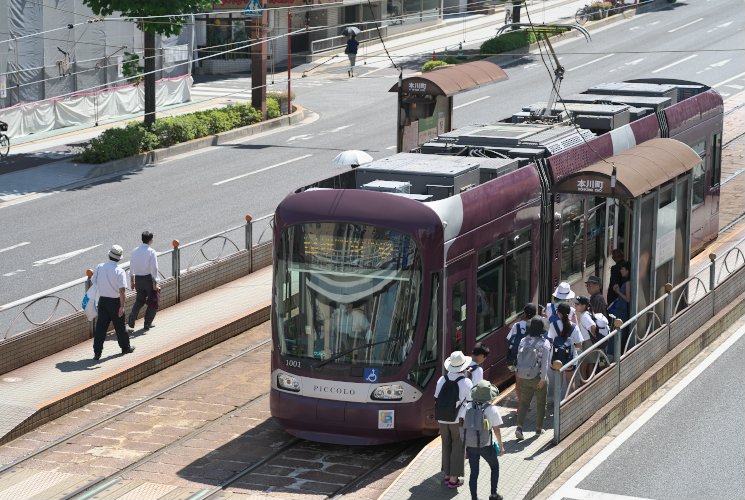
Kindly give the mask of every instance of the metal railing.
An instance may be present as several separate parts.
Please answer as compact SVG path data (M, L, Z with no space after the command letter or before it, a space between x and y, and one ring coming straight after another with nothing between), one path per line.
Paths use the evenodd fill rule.
M553 441L557 443L623 390L681 342L719 312L723 306L730 303L745 290L745 237L722 256L709 255L709 265L677 285L665 284L665 293L625 322L617 319L612 332L563 366L558 361L554 363L551 383L553 398ZM737 279L727 282L737 274Z
M311 41L311 53L315 53L342 48L346 45L347 36L343 35L342 35ZM380 31L380 35L385 39L388 35L388 25L382 25L378 28L367 29L360 32L355 38L360 42L367 41L378 37L378 30Z
M271 241L273 214L269 214L254 220L248 215L245 223L183 245L177 240L173 240L173 248L157 254L160 279L175 277L177 300L179 296L179 279L181 274L208 264L245 250L249 251L249 262L253 261L253 247ZM15 336L49 324L81 311L81 301L90 283L91 270L87 270L89 275L15 301L0 306L0 343ZM119 265L125 270L129 271L129 262L124 262ZM249 265L249 273L254 270Z

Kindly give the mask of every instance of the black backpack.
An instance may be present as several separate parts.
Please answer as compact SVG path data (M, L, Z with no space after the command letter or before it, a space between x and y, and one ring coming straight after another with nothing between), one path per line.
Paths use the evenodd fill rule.
M508 350L506 359L508 366L517 366L517 357L521 340L526 337L527 331L522 328L519 322L515 324L516 328L516 333L510 339L508 343Z
M463 402L460 399L460 395L459 382L466 377L461 376L454 380L450 380L446 375L445 381L438 395L435 399L435 419L439 421L448 422L452 422L456 421L460 407Z
M559 360L564 366L572 360L572 352L570 338L560 334L553 338L552 358L552 362Z

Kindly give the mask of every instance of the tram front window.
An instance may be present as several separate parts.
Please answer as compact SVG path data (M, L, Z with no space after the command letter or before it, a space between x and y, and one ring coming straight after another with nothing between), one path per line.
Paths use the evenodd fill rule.
M408 236L390 229L370 225L346 223L308 223L288 227L278 242L275 280L277 328L281 353L287 356L325 360L331 363L375 365L397 365L402 363L412 348L421 292L421 261L415 242Z

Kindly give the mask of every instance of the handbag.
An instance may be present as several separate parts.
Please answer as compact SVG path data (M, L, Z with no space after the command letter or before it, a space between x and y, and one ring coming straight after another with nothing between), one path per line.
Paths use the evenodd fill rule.
M154 293L149 294L146 300L146 305L154 309L158 309L159 307L160 299L160 295L161 291L159 290L153 290Z
M85 294L82 300L81 307L89 321L95 320L97 316L97 299L98 297L97 286L94 282Z

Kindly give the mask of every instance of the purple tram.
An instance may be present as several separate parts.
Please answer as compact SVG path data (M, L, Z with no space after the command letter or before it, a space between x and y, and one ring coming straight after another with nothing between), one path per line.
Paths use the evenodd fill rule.
M288 432L304 439L341 444L377 444L436 434L433 392L445 358L454 350L468 351L477 340L491 347L492 353L484 367L487 378L497 382L507 381L505 336L526 302L545 301L560 279L578 285L590 274L609 275L609 249L621 246L640 261L646 257L635 249L647 247L632 236L647 231L632 214L634 206L643 211L645 199L619 202L610 195L594 192L557 192L557 186L582 169L648 143L665 152L651 162L662 171L686 156L689 167L684 177L664 177L666 191L657 192L655 200L677 195L688 215L690 235L673 241L702 242L716 235L708 226L716 218L723 109L720 94L705 86L691 82L650 80L618 83L596 99L590 93L574 96L554 120L537 119L529 112L516 114L508 121L482 127L467 127L442 135L413 153L399 153L296 190L281 202L275 213L272 331L271 413ZM648 271L654 275L637 289L641 307L653 301L656 281L681 277L688 267L670 263ZM692 237L700 218L703 229L699 239ZM656 92L665 94L663 99L643 99ZM706 218L694 212L705 204Z

